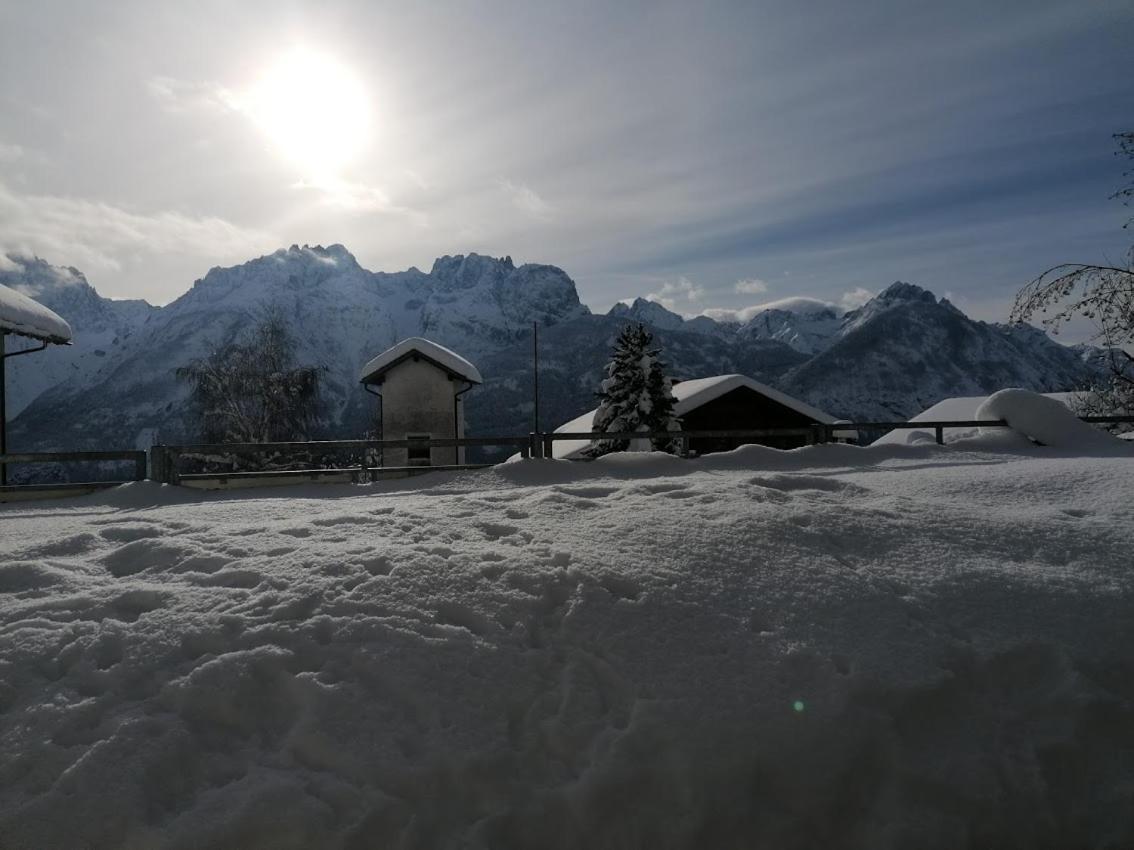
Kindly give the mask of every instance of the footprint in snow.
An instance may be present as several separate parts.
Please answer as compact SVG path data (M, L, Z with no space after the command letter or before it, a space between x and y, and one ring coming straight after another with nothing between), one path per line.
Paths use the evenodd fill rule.
M325 527L331 527L341 525L370 525L373 521L370 517L353 515L341 515L316 519L312 521L313 525Z
M516 534L519 530L517 527L505 524L491 523L479 523L478 527L484 534L488 540L496 540Z
M1093 515L1092 511L1084 509L1079 509L1069 508L1067 509L1062 509L1062 513L1069 517L1076 518L1076 519L1085 518Z
M82 555L97 547L99 540L92 534L85 532L80 534L70 536L57 541L43 544L26 551L27 556L61 557Z
M162 528L150 525L119 525L105 528L99 532L99 536L105 540L115 542L132 542L136 540L160 537L164 533Z

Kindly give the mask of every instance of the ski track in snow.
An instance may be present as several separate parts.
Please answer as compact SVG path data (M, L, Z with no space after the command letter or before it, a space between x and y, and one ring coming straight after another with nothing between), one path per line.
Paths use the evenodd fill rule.
M1134 841L1134 653L1131 649L1132 456L1071 457L1039 449L1001 453L976 448L824 446L784 453L756 447L690 462L658 455L614 456L589 464L534 461L359 487L329 485L202 495L141 483L83 499L0 506L0 847L808 847L1127 846Z

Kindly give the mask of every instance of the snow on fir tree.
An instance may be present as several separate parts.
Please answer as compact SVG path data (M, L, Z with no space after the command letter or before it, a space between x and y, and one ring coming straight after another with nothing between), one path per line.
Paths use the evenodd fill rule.
M637 431L650 432L678 430L679 424L673 413L675 402L670 378L666 374L666 365L659 358L660 349L653 346L653 336L642 323L624 326L616 342L611 362L607 365L607 376L597 394L600 403L594 417L592 431L613 433ZM630 448L630 440L599 440L585 453L591 458ZM659 451L672 451L672 440L651 438L652 448ZM636 440L634 449L647 448L645 440Z

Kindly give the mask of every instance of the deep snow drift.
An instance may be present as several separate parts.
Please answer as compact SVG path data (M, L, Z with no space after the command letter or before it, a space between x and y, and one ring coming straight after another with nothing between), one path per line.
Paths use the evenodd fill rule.
M528 460L487 471L365 486L205 495L142 484L79 500L0 507L0 848L102 847L381 848L789 848L1134 847L1134 588L1134 450L1110 446L1087 457L990 438L964 446L815 447L786 453L757 447L700 459L616 455L588 464Z

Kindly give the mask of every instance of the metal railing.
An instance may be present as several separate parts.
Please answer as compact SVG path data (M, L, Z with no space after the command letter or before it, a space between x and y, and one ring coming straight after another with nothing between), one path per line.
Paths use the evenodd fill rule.
M99 451L16 453L0 455L0 464L105 462L114 461L133 463L132 477L106 481L8 485L0 491L98 488L147 479L172 484L195 480L256 478L311 479L348 476L355 482L368 481L379 474L474 469L486 468L490 463L388 466L372 460L372 455L388 449L414 449L490 447L512 448L524 458L553 458L555 442L664 440L676 443L679 455L689 457L697 440L732 441L738 445L770 439L793 439L804 445L821 445L852 436L855 432L875 430L924 430L934 432L936 442L943 445L946 428L1009 428L1005 420L944 420L923 422L887 421L816 423L802 427L644 432L555 432L508 436L387 440L341 440L292 442L156 445L147 451ZM232 458L266 454L284 455L284 468L237 471L182 472L182 460L194 459L200 462L231 462ZM301 469L293 468L300 463L313 463L312 458L324 458L335 453L357 452L358 463ZM1134 415L1082 416L1081 421L1096 424L1134 423Z
M558 441L637 440L667 440L677 442L681 456L688 456L691 441L698 439L723 439L756 441L769 438L802 438L804 445L828 444L837 441L841 433L875 430L933 430L937 444L944 444L944 429L949 428L1005 428L1010 427L1004 419L990 420L940 420L920 422L901 421L897 422L876 421L860 422L815 423L805 427L784 428L638 432L557 432L540 434L540 452L534 456L552 457L554 444ZM1082 422L1101 424L1134 423L1134 415L1079 417Z
M0 466L5 467L16 464L67 463L83 463L117 461L133 464L132 477L110 480L67 482L56 482L44 484L7 484L0 488L1 492L41 490L89 489L110 487L134 481L147 480L147 452L139 450L111 451L40 452L32 453L10 453L0 455Z
M468 463L392 466L371 462L370 454L388 449L408 449L459 448L502 446L518 449L523 457L530 457L532 443L530 435L515 436L381 440L341 440L292 442L156 445L151 449L152 467L151 477L157 481L174 484L192 480L267 477L317 478L350 475L356 481L364 481L377 472L418 472L484 468L492 463ZM303 469L269 469L225 472L221 471L189 473L183 473L179 467L182 460L216 461L236 456L253 456L269 454L300 455L325 457L344 452L358 453L359 463Z

